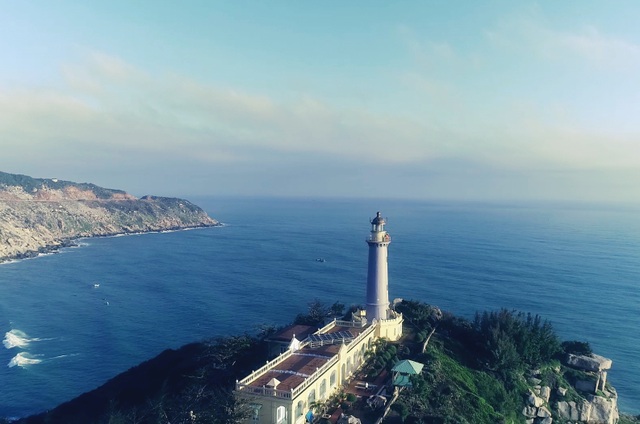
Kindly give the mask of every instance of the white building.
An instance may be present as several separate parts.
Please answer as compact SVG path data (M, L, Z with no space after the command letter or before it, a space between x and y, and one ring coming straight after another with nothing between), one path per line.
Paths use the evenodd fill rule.
M388 292L387 249L391 238L384 229L385 222L378 211L376 218L371 221L371 234L367 241L369 248L369 257L367 287L367 305L366 316L356 317L351 321L334 321L300 340L293 335L284 353L236 383L236 395L247 398L253 408L253 415L247 423L272 424L303 424L312 403L326 399L348 381L364 362L365 351L371 348L376 339L383 337L396 342L402 335L403 316L389 309Z

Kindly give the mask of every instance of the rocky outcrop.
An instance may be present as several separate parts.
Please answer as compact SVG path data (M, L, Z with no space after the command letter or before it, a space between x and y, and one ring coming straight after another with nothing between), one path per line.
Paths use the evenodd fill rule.
M579 355L569 354L566 360L566 364L574 368L585 370L585 371L598 372L610 369L612 365L612 360L599 355L594 354L586 355Z
M564 364L579 371L574 373L571 381L564 379L561 367L552 369L556 377L550 379L556 381L555 390L548 386L541 385L542 380L536 377L542 373L538 370L533 371L528 381L531 386L526 397L526 406L521 410L527 424L552 424L556 418L557 422L576 424L616 424L619 420L619 413L617 405L617 394L614 388L606 383L606 374L613 364L610 359L595 354L583 355L568 354ZM558 381L564 381L563 385L572 384L571 388L558 386Z
M557 404L557 411L558 415L561 419L590 424L614 424L618 422L619 418L619 414L617 404L617 395L614 390L603 396L589 395L587 399L582 400L581 402L569 401L559 401Z
M529 392L527 399L527 405L522 409L522 414L528 424L552 424L554 416L558 418L563 422L590 424L616 424L619 419L619 414L617 406L617 392L612 388L602 395L588 395L586 398L579 401L571 401L561 400L550 402L546 395L552 393L548 386L538 386ZM554 403L554 407L550 406Z
M218 225L217 221L211 218L199 207L185 200L172 198L146 196L139 199L123 191L106 189L90 184L80 184L54 179L38 179L0 172L0 261L33 256L68 245L72 240L83 237L103 236L127 233L147 232Z

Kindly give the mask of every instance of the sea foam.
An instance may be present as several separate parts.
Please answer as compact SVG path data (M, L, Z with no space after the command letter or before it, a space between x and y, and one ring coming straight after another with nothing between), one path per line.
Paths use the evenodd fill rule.
M23 349L28 347L31 342L37 342L42 341L53 340L53 338L30 338L27 334L20 330L13 329L5 333L5 337L3 343L6 349L18 348Z
M4 345L6 349L19 348L25 348L29 346L30 340L26 334L19 330L13 329L10 331L5 333L5 337L3 341L3 345Z
M12 358L8 364L8 367L11 368L17 366L23 368L27 366L41 363L43 359L38 359L36 356L32 355L27 352L19 352L16 356Z

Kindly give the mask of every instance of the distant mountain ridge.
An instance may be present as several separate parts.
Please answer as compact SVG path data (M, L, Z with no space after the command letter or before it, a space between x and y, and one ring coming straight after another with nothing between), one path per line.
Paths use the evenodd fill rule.
M220 225L218 221L209 217L201 208L184 199L150 196L138 198L122 190L108 189L89 183L78 183L51 178L47 179L0 172L0 261L30 257L71 244L74 238L169 230Z

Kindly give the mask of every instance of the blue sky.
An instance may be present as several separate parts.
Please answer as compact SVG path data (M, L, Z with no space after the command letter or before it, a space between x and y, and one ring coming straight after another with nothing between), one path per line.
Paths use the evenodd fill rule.
M0 170L40 177L55 177L127 190L136 195L252 195L386 197L475 200L513 200L640 201L640 3L633 1L493 1L307 2L295 1L171 2L153 1L53 2L0 0Z

